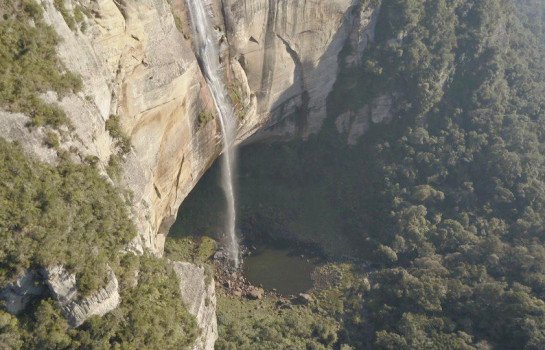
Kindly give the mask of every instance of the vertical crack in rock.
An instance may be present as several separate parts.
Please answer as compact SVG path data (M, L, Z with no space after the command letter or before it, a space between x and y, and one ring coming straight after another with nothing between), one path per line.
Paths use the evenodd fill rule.
M161 199L162 197L161 193L158 188L156 184L154 184L154 189L158 198Z
M282 42L285 46L286 50L292 59L295 65L294 77L299 80L300 87L301 91L301 105L299 108L299 113L296 114L295 119L296 127L298 135L302 136L305 131L306 127L306 123L308 119L310 97L305 80L305 74L304 67L298 53L291 47L290 43L279 34L275 34Z
M260 101L262 101L260 109L261 109L261 113L265 112L269 105L276 60L275 39L275 28L277 13L277 0L269 0L268 12L264 44L265 52L263 60L262 75L261 87L257 94Z

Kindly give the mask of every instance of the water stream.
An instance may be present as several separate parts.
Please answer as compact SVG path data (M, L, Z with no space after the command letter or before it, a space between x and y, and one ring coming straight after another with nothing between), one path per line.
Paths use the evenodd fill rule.
M234 145L237 130L236 117L222 78L222 71L219 56L218 36L207 13L203 0L187 0L197 49L199 62L202 70L211 92L221 126L224 144L222 171L222 186L225 194L227 205L227 215L225 229L229 240L227 249L234 266L238 269L239 263L239 249L236 234L236 210L233 178L236 160Z

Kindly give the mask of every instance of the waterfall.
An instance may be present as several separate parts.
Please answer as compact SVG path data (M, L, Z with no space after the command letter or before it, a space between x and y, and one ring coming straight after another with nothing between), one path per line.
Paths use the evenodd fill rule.
M198 51L198 57L200 65L211 92L222 129L224 145L222 169L222 185L227 203L226 229L229 241L228 246L229 255L235 267L238 268L239 262L239 249L236 234L236 211L233 178L236 159L234 144L237 129L236 116L222 79L222 71L219 59L219 48L217 35L207 14L203 0L187 0L194 34L194 41Z

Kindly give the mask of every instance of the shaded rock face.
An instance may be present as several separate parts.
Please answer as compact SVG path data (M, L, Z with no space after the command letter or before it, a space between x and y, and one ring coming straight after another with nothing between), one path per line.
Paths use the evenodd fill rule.
M257 114L270 114L270 118L265 128L259 132L255 140L270 137L291 137L299 135L306 137L311 133L318 132L326 116L326 98L332 88L338 73L338 55L349 36L354 16L352 12L357 2L352 0L329 0L307 1L279 0L223 0L225 20L231 55L239 61L247 76L250 89L257 97Z
M41 271L46 283L53 298L58 302L62 312L71 327L76 327L80 325L89 317L95 315L102 316L116 308L120 302L120 297L118 287L118 281L115 275L111 269L109 271L107 284L89 296L82 298L78 298L78 291L76 285L76 275L68 272L63 266L54 266Z
M180 280L180 289L183 300L189 312L196 317L197 324L201 330L201 334L195 343L193 349L198 350L213 350L215 341L218 337L218 333L216 315L216 305L215 284L212 278L207 278L204 269L193 264L184 262L173 262L173 267Z
M358 12L355 14L347 44L350 46L350 53L345 58L344 64L348 67L353 67L360 64L362 55L365 50L371 42L374 42L375 38L375 29L379 14L380 14L380 6L376 6L372 4L367 4L369 5L360 7Z
M371 124L379 124L383 123L387 124L391 122L394 116L394 104L396 96L395 94L384 94L377 97L368 104L356 111L350 110L336 117L335 122L336 128L339 133L346 136L347 144L351 146L357 145L361 140L363 136L369 129Z
M31 300L45 294L47 290L46 286L43 283L42 277L37 272L32 270L29 270L13 282L2 289L0 293L0 299L4 301L7 311L13 314L18 314L23 311Z

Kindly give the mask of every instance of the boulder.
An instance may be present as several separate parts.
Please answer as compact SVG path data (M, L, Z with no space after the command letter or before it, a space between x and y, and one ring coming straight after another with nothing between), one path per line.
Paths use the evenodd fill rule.
M248 288L247 293L246 295L248 299L253 300L258 300L263 298L264 294L264 289L252 286Z
M313 299L311 295L304 293L300 293L294 301L295 304L302 305L308 305L312 303L313 301Z
M32 299L43 295L47 290L43 283L41 276L35 270L28 270L13 282L14 283L9 284L0 291L0 299L4 300L7 311L14 315L19 313L24 310L27 305Z

